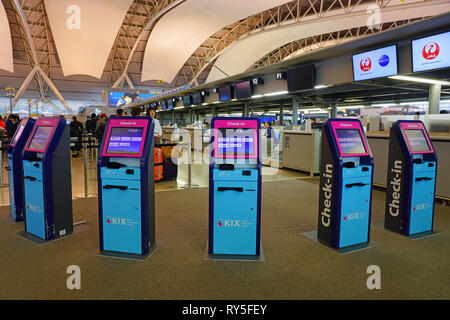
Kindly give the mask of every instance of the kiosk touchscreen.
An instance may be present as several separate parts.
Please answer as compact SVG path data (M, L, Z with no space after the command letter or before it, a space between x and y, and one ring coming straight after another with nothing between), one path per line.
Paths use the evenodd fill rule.
M155 224L153 147L154 125L151 117L119 117L113 116L108 119L105 129L105 133L100 148L98 162L99 218L100 251L142 255L146 255L155 243Z
M40 118L36 122L24 149L23 158L24 197L25 211L25 231L44 240L50 240L73 233L71 176L70 143L69 127L64 119L59 118Z
M417 120L399 120L393 124L390 131L386 202L385 217L385 228L406 235L411 235L431 231L433 227L434 205L437 163L437 157L430 139L423 123Z
M260 256L261 178L261 168L259 142L260 119L256 118L236 118L214 117L211 122L212 135L211 140L211 150L209 180L209 234L208 251L210 255L247 255Z
M329 119L324 123L322 136L320 177L318 225L318 239L330 246L337 249L370 242L371 198L373 174L373 160L360 121L356 119Z
M5 169L8 171L9 181L10 209L11 215L15 222L20 222L24 220L24 192L22 180L23 174L22 154L26 143L33 128L35 123L35 120L31 118L24 118L20 123L8 147L8 165Z

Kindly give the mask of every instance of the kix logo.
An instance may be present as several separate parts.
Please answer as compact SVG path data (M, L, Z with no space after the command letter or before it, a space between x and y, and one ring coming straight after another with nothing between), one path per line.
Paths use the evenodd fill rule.
M217 221L217 225L220 227L240 227L240 220L233 220L229 219L231 220L219 220Z
M121 226L125 226L129 225L126 218L117 218L119 217L112 218L108 217L110 218L106 218L105 220L107 224L117 225Z
M367 214L363 212L354 212L356 213L351 213L344 216L344 221L358 220L361 219L365 218L365 217Z

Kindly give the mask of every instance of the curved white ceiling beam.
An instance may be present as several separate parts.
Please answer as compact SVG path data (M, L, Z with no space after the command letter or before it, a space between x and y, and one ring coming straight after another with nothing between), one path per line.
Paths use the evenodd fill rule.
M325 18L317 18L316 16L306 17L298 24L293 24L265 31L251 35L235 43L222 52L214 65L226 72L230 76L244 72L255 62L268 53L286 44L299 39L306 38L314 36L358 27L366 26L369 17L372 13L367 13L368 4L357 6L351 13L345 13L342 9L330 11ZM447 0L437 0L414 2L400 2L400 0L390 1L389 6L380 10L380 18L382 23L404 20L436 15L450 10L450 2ZM206 83L216 81L225 77L217 68L213 67L207 79Z
M0 44L1 42L0 51L0 68L9 72L14 72L13 56L12 41L9 23L3 3L0 3Z
M148 40L143 62L142 81L153 80L162 80L171 83L188 58L197 50L199 46L213 34L222 28L244 18L286 3L293 0L263 0L253 1L231 0L187 0L164 16L155 26Z
M79 74L88 75L100 79L118 32L133 0L44 0L51 28L64 76L76 75Z

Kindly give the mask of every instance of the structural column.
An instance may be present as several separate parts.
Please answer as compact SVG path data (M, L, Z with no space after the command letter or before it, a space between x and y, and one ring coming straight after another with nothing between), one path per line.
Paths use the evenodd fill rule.
M336 102L332 102L331 105L331 110L330 117L332 118L336 118L337 116L337 104Z
M284 105L282 102L280 105L280 125L283 126L284 124Z
M298 125L298 119L299 121L298 112L300 102L300 98L296 95L293 96L292 111L292 123L294 126Z
M243 113L242 116L244 117L248 117L249 115L249 102L245 102L243 109Z
M440 103L441 85L439 84L431 84L429 87L429 114L439 114L440 110Z

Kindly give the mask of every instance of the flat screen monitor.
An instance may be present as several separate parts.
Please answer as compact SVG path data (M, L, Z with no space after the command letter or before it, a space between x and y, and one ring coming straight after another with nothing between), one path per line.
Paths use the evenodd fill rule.
M166 101L167 107L168 110L172 110L174 108L173 104L173 100L171 99L170 99Z
M216 156L236 155L248 157L255 155L255 128L219 128L217 134L217 145Z
M310 89L314 88L315 84L315 70L314 65L305 66L292 70L287 71L287 77L288 91L293 92Z
M361 134L359 129L336 129L337 138L339 143L342 155L358 155L367 153L362 139Z
M227 85L227 86L222 87L218 89L219 95L219 101L228 101L232 99L232 89L231 85Z
M201 92L199 92L192 95L192 104L195 105L201 105L203 102L203 98L201 94Z
M252 96L252 84L250 80L241 82L235 84L236 94L236 99L242 99L251 98Z
M161 110L166 110L167 108L167 101L162 101L161 104Z
M419 39L413 40L411 44L412 54L412 68L413 72L425 71L450 67L450 31L443 33Z
M53 126L38 126L35 131L31 139L27 149L32 150L38 152L44 152L47 145L47 143L53 130Z
M184 107L188 107L192 104L191 97L190 95L185 95L187 96L183 96L183 103Z
M17 130L10 144L13 145L15 145L19 139L25 127L24 125L20 125Z
M353 75L354 81L358 81L386 77L396 75L398 74L397 55L397 45L392 45L387 47L352 55L353 65Z
M432 150L426 138L423 130L421 129L406 129L404 131L406 135L412 152L425 152L430 151Z
M110 133L106 148L106 154L113 154L134 155L138 155L141 149L142 139L144 131L144 128L140 127L112 127Z

